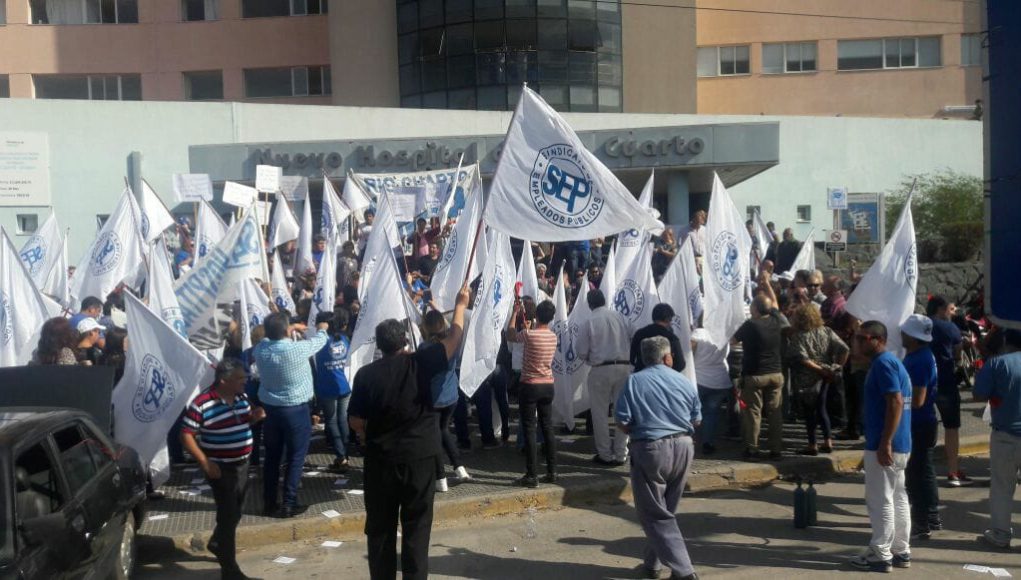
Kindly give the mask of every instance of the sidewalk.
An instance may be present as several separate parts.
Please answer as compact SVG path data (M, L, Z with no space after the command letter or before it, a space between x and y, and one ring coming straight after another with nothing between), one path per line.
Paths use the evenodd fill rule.
M511 482L522 474L525 460L513 445L484 451L475 439L476 448L461 457L474 479L436 496L435 522L519 513L529 506L541 508L628 499L630 494L627 467L605 468L590 462L594 450L591 436L558 434L559 483L529 490L512 486ZM321 433L315 434L302 479L299 500L311 507L302 516L286 520L262 517L262 470L253 468L238 537L238 547L250 547L328 535L361 535L364 522L361 458L352 458L352 468L343 476L324 469L332 460ZM785 449L792 453L779 462L748 462L740 459L742 447L739 441L720 439L718 453L709 459L698 455L687 483L690 492L766 485L779 478L805 477L819 479L858 469L862 457L861 443L837 442L834 454L806 457L792 455L806 443L803 424L785 425ZM197 467L174 469L170 481L162 488L167 498L148 503L148 514L140 533L162 543L170 541L179 549L202 550L213 528L215 516L213 500ZM967 402L962 410L961 455L988 452L988 429L981 421L982 405ZM338 513L331 518L322 514L330 509ZM941 445L935 456L942 457Z

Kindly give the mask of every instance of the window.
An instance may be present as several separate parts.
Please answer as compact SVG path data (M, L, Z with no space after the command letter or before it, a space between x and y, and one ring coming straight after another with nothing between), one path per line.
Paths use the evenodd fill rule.
M838 42L838 70L861 70L903 68L938 67L942 65L940 37L922 37L920 38L895 38L864 40L847 40Z
M138 23L138 9L137 0L30 0L31 15L33 24L68 25L75 24Z
M77 426L70 426L55 433L54 437L67 481L72 493L76 493L88 484L98 473L99 467L96 463L90 450L88 440Z
M54 462L45 445L39 443L31 447L19 455L15 462L16 517L19 522L59 511L65 503L57 471L54 468ZM5 526L0 531L1 535L8 526Z
M222 71L196 71L196 72L183 72L185 100L221 100L224 98L223 93L223 80Z
M244 70L245 94L247 98L262 98L304 96L315 96L330 95L332 91L329 65L304 67L249 69Z
M328 12L328 0L242 0L242 18L272 17L317 14L324 14Z
M38 227L38 214L17 214L17 235L26 235L34 233Z
M811 222L811 205L797 205L797 222Z
M763 44L762 74L768 74L810 72L816 71L816 59L817 47L815 42L805 42L801 43L789 43Z
M982 62L982 36L979 34L964 34L961 38L961 66L981 66Z
M747 219L753 219L755 214L757 213L761 215L761 206L757 205L750 205L746 207L746 213Z
M697 63L697 73L699 77L727 76L749 74L750 70L749 58L750 52L749 45L741 46L705 47L698 48Z
M10 93L9 76L5 74L0 74L0 98L10 98Z
M217 20L219 17L219 0L182 0L182 19L185 21L206 21Z
M6 24L6 0L0 0L0 25Z
M141 76L137 75L39 75L33 76L36 98L41 99L121 100L141 100Z

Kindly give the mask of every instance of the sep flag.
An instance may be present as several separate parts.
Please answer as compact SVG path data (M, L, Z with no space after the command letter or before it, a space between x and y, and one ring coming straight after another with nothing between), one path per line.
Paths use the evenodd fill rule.
M671 323L671 328L678 338L684 357L685 367L682 372L693 384L697 384L691 341L693 318L690 307L690 295L693 287L697 296L698 290L697 272L691 277L694 270L693 250L690 236L682 245L677 256L672 262L664 274L658 287L660 301L668 304L674 309L674 317ZM685 260L680 259L681 255L689 255L691 259L691 268L688 267Z
M114 437L119 442L129 445L137 451L144 466L148 466L159 450L166 442L167 434L189 401L200 388L210 385L213 380L213 369L204 355L134 296L125 293L127 327L131 340L131 347L128 351L124 374L112 392Z
M899 325L914 312L918 271L916 244L911 205L913 195L909 195L892 235L880 255L871 266L847 301L846 311L862 321L877 320L887 326L888 332L887 350L898 354L901 348Z
M488 248L487 262L482 272L481 280L477 288L471 316L465 335L461 361L460 388L470 398L482 383L496 369L496 357L500 346L501 334L505 328L514 300L513 287L516 274L509 236L496 231Z
M272 299L278 310L286 310L292 314L296 312L296 306L288 290L283 267L278 250L273 253L273 269L271 277L271 285Z
M815 229L813 228L802 243L802 245L789 270L782 274L787 274L789 279L793 279L793 275L800 270L807 270L811 272L815 270L815 252L814 239Z
M141 233L147 244L153 242L165 231L176 224L174 219L166 206L148 183L143 178L141 187L142 191L140 198L140 225Z
M62 256L63 241L55 213L51 214L46 220L23 245L19 253L21 259L37 287L43 288L53 269Z
M273 212L269 228L268 244L270 248L276 248L298 238L300 229L297 221L286 199L282 197L278 197Z
M573 308L567 318L566 326L557 330L558 346L551 366L554 374L555 388L554 411L556 415L555 421L562 421L568 426L573 428L573 418L590 408L587 380L591 367L576 355L575 342L580 329L591 316L591 311L584 296L578 295ZM556 290L566 295L566 291L561 277ZM586 272L582 279L580 287L588 288L588 277ZM559 314L560 310L559 303L555 303Z
M652 323L652 308L660 302L651 267L653 247L647 244L632 260L628 267L618 279L612 296L607 297L608 303L628 321L632 336L639 329Z
M313 233L313 226L311 210L311 199L307 193L303 205L303 212L297 242L294 261L294 276L296 280L299 277L310 270L315 271L315 263L313 257L313 249L312 245Z
M555 242L590 239L609 236L634 228L659 233L664 226L644 210L614 174L589 152L569 125L527 85L522 92L504 142L504 147L491 184L485 218L490 227L505 233L530 239Z
M313 292L307 325L307 332L309 339L316 334L316 318L321 313L333 313L334 304L336 296L336 269L334 264L336 253L336 245L331 237L327 242L327 246L322 256L319 269L317 273L315 287Z
M50 316L41 294L33 282L5 230L0 226L0 367L6 367L24 365L28 363L37 345L42 326Z
M707 221L706 253L704 266L705 312L704 327L709 333L713 344L722 349L744 321L744 296L749 274L750 241L742 214L735 207L728 192L718 175L714 173L714 181Z
M350 229L346 227L348 218L351 214L351 210L347 208L339 198L329 178L324 176L323 196L321 220L321 228L328 241L338 246L347 240Z
M86 297L93 296L103 300L123 281L134 280L145 258L144 245L137 222L139 212L133 195L129 189L125 188L116 207L78 264L74 274L70 280L70 293L73 302L78 302Z
M681 245L673 262L678 263L683 272L684 292L687 299L687 310L690 317L689 322L692 327L697 326L698 320L703 314L703 296L700 286L692 239L688 237ZM678 307L674 306L675 312L679 312ZM661 299L665 300L661 294Z
M260 230L254 210L250 209L227 233L224 239L210 251L205 260L180 278L175 289L187 334L195 345L202 349L214 349L220 346L232 316L233 307L238 283L245 278L267 279L268 275Z
M196 225L195 256L194 264L198 264L209 252L215 246L225 237L228 227L208 202L203 200L198 204Z
M68 251L67 242L67 237L65 234L62 238L61 248L56 262L50 272L50 274L40 289L45 294L52 297L61 306L65 308L73 308L70 297L68 279L68 261L67 257Z
M255 279L246 279L241 282L238 292L240 300L242 343L243 350L252 347L251 330L257 326L262 325L265 317L272 313L268 297Z
M443 312L453 310L457 295L465 281L470 265L471 249L480 226L479 220L482 212L483 197L481 191L477 189L466 193L465 207L460 217L451 230L444 246L442 255L434 270L430 284L433 300L439 310ZM479 244L483 244L484 240L480 239ZM481 254L482 247L476 252ZM482 256L475 256L477 261Z
M622 272L632 263L635 258L647 244L648 236L644 230L631 228L618 234L616 249L616 264ZM654 170L646 182L639 199L639 204L652 216L652 205L654 178Z
M187 337L184 321L179 303L174 291L174 283L169 256L165 244L162 240L158 240L151 254L149 266L149 275L147 283L148 297L148 305L150 309L182 336Z

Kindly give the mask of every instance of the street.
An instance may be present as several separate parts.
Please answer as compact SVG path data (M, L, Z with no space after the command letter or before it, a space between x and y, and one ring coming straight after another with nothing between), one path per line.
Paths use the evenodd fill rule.
M681 501L678 517L699 576L706 578L758 578L780 568L785 578L868 577L846 565L846 560L867 544L870 533L863 496L863 476L855 473L818 486L819 525L803 531L792 526L792 484L785 482L759 489L726 491L687 497ZM583 509L567 508L535 514L535 538L527 538L528 514L434 526L430 564L431 578L543 578L568 579L635 578L644 539L631 504L599 504ZM1021 575L1021 562L1016 544L1013 553L991 551L975 540L987 523L985 478L972 488L940 488L946 530L912 546L912 568L894 570L903 578L981 578L985 575L962 569L966 563L1006 569L1015 576ZM314 542L275 545L239 553L239 563L246 573L257 578L368 578L364 537L322 538ZM137 578L156 580L187 577L192 580L219 579L217 564L209 553L162 555L157 563L151 549L141 554ZM988 458L966 458L963 465L980 478L985 474ZM1021 527L1021 504L1015 503L1014 526ZM341 547L329 548L320 546L326 540L343 541ZM280 564L272 561L281 556L295 559L291 564Z

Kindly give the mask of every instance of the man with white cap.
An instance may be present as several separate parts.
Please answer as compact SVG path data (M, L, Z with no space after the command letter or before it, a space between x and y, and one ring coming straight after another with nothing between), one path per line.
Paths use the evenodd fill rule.
M901 326L902 342L907 352L902 363L907 370L912 383L912 396L911 431L912 449L905 472L906 488L911 506L911 530L913 539L929 539L932 531L942 529L938 506L939 501L936 474L933 462L933 451L937 440L938 422L935 407L935 399L938 377L935 357L930 348L933 324L930 318L916 314L910 316Z
M96 346L100 338L100 332L107 329L98 323L94 318L87 317L80 320L76 326L76 330L78 334L78 341L75 354L79 364L90 366L97 363L100 352Z

